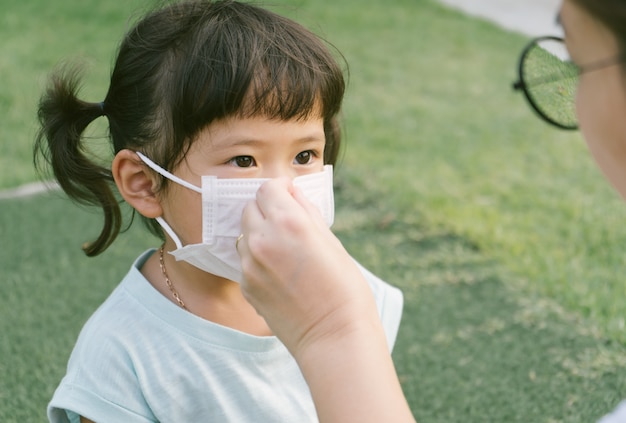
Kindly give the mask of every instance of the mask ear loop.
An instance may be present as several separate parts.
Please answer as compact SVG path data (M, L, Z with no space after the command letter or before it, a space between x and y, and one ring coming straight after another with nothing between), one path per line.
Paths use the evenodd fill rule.
M157 221L173 240L175 242L177 249L179 249L183 248L182 243L174 232L172 228L167 224L163 218L159 216L159 217L156 218Z
M152 169L166 178L171 180L187 188L199 193L202 193L202 189L178 177L164 169L155 163L150 159L141 153L137 151L136 153L144 163Z
M138 151L136 153L143 162L153 170L166 178L198 193L202 193L202 189L178 177L159 166L150 159ZM175 242L177 249L183 248L181 241L170 226L165 221L160 215L156 220L173 240Z

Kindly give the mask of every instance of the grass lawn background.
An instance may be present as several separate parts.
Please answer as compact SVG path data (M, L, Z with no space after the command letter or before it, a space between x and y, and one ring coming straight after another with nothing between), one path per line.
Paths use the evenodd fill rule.
M578 134L557 132L535 118L522 98L510 89L518 53L527 39L444 8L429 0L364 1L274 0L273 9L293 17L329 39L344 54L350 66L350 83L345 104L346 150L341 164L336 168L338 214L335 229L354 256L385 279L403 289L407 303L394 357L411 407L420 421L509 421L592 422L626 396L624 315L626 310L623 278L626 208L602 179ZM47 402L62 373L80 326L125 273L134 257L156 243L139 226L121 237L109 252L89 260L80 251L81 243L97 234L100 217L68 203L57 194L0 202L0 268L2 272L0 364L0 422L42 421ZM34 109L47 72L63 58L78 58L86 62L84 99L99 102L104 96L112 56L124 29L145 6L146 1L108 2L3 1L0 31L0 153L0 189L36 180L31 163L31 144L35 128Z

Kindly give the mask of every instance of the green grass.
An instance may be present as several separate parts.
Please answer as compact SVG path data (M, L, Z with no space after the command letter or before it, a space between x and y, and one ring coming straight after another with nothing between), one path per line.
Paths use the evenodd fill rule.
M393 358L417 422L594 422L618 402L626 391L626 378L623 372L626 356L623 346L605 338L594 324L568 311L552 300L531 294L519 288L517 277L473 241L446 228L424 224L423 216L407 211L399 211L376 201L383 193L356 183L350 186L340 185L338 222L335 229L349 250L378 274L402 288L405 296L404 316Z
M274 0L276 10L299 20L331 40L348 59L351 77L344 110L347 139L346 155L337 169L337 233L360 261L405 292L405 313L394 357L411 407L420 421L470 421L592 422L626 396L625 347L626 286L623 282L626 208L598 173L578 133L558 133L537 119L519 94L512 91L518 52L528 42L525 38L443 8L428 0L344 0ZM0 422L42 421L46 404L63 371L71 347L82 324L124 274L134 257L155 242L139 227L132 229L101 257L86 259L79 245L96 235L100 217L53 195L0 202L0 268L3 272L0 302ZM35 180L30 157L37 99L47 72L62 58L78 57L87 62L84 97L95 102L103 97L111 58L122 31L146 2L135 0L124 2L42 2L7 2L0 20L0 80L0 187L7 188Z

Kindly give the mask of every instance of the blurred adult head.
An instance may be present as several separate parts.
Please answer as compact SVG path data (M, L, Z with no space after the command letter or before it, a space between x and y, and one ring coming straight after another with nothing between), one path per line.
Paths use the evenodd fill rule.
M572 61L582 70L597 62L608 61L611 65L581 72L576 97L576 108L579 125L593 156L608 179L626 200L626 62L623 55L626 50L626 3L622 0L563 0L560 12L560 20L564 30L566 44Z

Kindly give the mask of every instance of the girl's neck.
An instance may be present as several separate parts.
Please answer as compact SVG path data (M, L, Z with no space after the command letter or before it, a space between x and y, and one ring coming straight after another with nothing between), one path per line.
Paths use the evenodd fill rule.
M259 316L254 309L244 298L238 283L207 273L185 262L178 262L171 256L164 252L163 256L167 277L188 311L197 316L223 326L256 336L268 336L273 335L264 320ZM146 262L141 269L142 273L151 284L164 296L178 306L181 306L174 296L171 288L167 285L165 276L160 265L160 255L158 249Z

